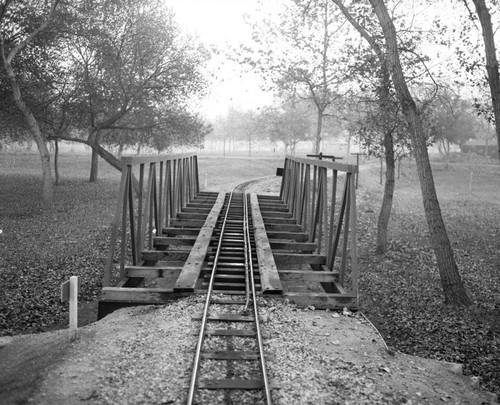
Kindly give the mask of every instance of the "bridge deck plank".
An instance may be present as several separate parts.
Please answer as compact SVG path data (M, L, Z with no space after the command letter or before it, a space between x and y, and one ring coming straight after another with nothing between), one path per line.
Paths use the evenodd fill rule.
M261 289L263 293L275 293L279 294L283 292L283 288L279 276L276 265L266 231L263 219L259 207L257 195L252 193L250 194L251 210L254 228L254 235L260 275Z
M185 263L173 291L194 291L196 286L197 281L201 272L216 223L223 206L225 197L225 193L219 193L216 201L210 213L207 217L197 237L194 245Z

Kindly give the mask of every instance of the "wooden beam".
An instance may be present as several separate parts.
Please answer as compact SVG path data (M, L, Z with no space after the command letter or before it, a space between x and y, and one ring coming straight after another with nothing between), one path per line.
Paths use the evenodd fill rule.
M264 221L266 225L269 224L295 224L296 226L297 222L296 219L292 218L266 218Z
M172 226L178 227L199 228L203 227L204 223L204 220L198 220L182 219L172 218L170 222Z
M274 259L277 265L279 266L295 264L326 264L326 256L318 254L307 254L287 253L283 253L275 252L274 255Z
M162 234L169 235L198 235L200 228L182 228L170 227L166 227L162 229Z
M132 165L145 164L166 161L173 160L177 160L187 158L191 158L195 156L194 154L189 153L185 154L162 155L156 156L145 156L147 157L139 156L125 156L120 159L124 165Z
M259 202L259 203L261 207L261 212L263 213L271 211L280 212L289 212L289 211L288 207L284 204L267 204L265 203L263 204Z
M196 220L200 220L205 221L206 217L207 217L208 213L204 214L202 213L186 212L179 212L176 217L176 219ZM182 210L184 211L186 209Z
M142 251L141 260L148 262L169 261L185 261L188 257L190 251L185 251L169 250L165 251L149 250Z
M304 163L313 166L336 170L338 171L352 173L357 173L359 168L355 165L345 164L323 160L302 158L291 156L287 156L285 157L293 162Z
M183 267L149 266L125 266L125 276L128 277L156 278L159 277L178 277Z
M316 243L297 242L285 241L274 240L270 240L270 245L273 250L278 249L294 251L311 252L316 250Z
M301 226L296 224L286 224L268 223L266 220L265 223L266 230L271 231L292 232L303 232L303 230Z
M269 241L267 236L266 231L261 213L259 209L259 204L255 193L250 194L251 211L253 222L255 243L260 275L261 289L263 293L282 293L283 290Z
M267 200L278 201L282 201L280 197L275 195L268 195L260 194L262 195L258 195L258 200Z
M194 245L185 264L174 288L175 291L194 291L196 286L197 279L199 278L208 249L216 224L224 203L225 197L225 193L220 192L217 199L210 213L207 217L197 237Z
M153 244L155 247L158 246L192 246L194 243L197 237L191 236L187 237L153 237Z
M203 214L206 216L205 217L209 214L211 209L213 206L213 204L208 205L205 207L198 206L194 206L190 204L186 204L188 205L181 211L184 213L188 213Z
M166 303L172 300L188 296L191 294L189 293L176 292L168 289L150 288L127 288L105 287L102 290L101 301L112 302L134 303L139 304L161 304Z
M338 272L329 272L305 270L280 270L279 268L278 272L282 281L293 281L298 282L302 281L315 282L334 282L338 280Z
M289 212L270 211L266 211L262 216L264 219L264 220L268 218L292 218L293 216L293 214Z
M267 235L270 240L274 239L287 240L294 240L300 242L304 242L308 240L308 234L303 232L285 232L273 231L269 231L268 230Z

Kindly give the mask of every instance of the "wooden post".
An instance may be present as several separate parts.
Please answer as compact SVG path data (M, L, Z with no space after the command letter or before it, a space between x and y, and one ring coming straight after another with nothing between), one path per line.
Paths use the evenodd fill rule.
M359 159L361 155L364 155L364 153L360 153L358 152L356 153L351 153L351 155L355 155L356 157L356 165L358 168L358 170L356 174L355 175L356 180L355 181L355 188L358 189L358 185L359 171Z
M380 158L380 183L382 186L383 182L383 158Z
M66 282L61 285L61 302L69 301L69 337L70 341L74 341L77 337L78 317L78 300L79 280L77 276L71 276L69 281Z

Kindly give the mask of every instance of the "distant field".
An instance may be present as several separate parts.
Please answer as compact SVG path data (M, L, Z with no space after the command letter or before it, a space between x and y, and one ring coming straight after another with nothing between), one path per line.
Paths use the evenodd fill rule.
M439 162L434 163L434 175L445 222L463 280L476 305L472 310L457 310L443 306L439 275L428 239L421 196L414 162L402 164L401 177L397 179L393 213L390 225L390 249L384 257L373 255L377 219L383 188L379 183L379 162L374 161L360 172L358 194L358 241L360 256L360 280L361 308L379 328L390 346L408 353L462 363L466 374L480 375L484 386L492 392L500 387L500 317L495 302L500 303L500 166L484 165L478 161L456 162L447 169ZM92 184L87 181L90 168L89 155L61 155L60 160L61 184L55 189L56 211L54 216L41 212L41 181L38 155L21 153L15 156L0 154L0 330L0 336L44 330L54 324L60 324L66 317L67 307L59 302L59 285L71 275L79 275L82 279L82 301L92 303L98 299L108 245L110 223L113 215L120 174L104 162L100 163L99 181ZM237 183L254 178L274 175L277 167L283 166L283 158L211 157L204 156L199 159L201 189L227 190ZM251 191L278 192L279 178ZM85 311L94 316L95 311Z

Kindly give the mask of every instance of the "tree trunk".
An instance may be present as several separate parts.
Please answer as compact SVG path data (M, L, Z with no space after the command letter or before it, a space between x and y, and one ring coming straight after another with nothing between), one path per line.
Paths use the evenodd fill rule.
M498 61L496 57L496 53L493 28L492 27L491 16L484 0L473 0L481 25L483 38L485 46L486 63L486 67L491 95L495 121L495 126L497 138L499 162L500 160L500 77Z
M395 185L395 164L393 140L392 134L390 131L386 131L384 138L385 155L386 167L384 192L382 204L379 215L377 226L376 254L383 254L387 251L388 239L388 226L392 208Z
M10 61L5 58L3 46L2 47L2 51L4 67L10 82L13 93L14 102L21 112L37 145L41 161L43 180L43 203L44 209L51 211L54 209L53 188L53 181L50 160L50 153L48 148L46 139L41 130L31 110L25 103L21 95L20 88Z
M394 144L391 129L387 128L384 132L384 141L383 141L386 159L386 179L382 204L377 225L377 230L376 253L381 254L385 253L387 249L388 239L388 226L392 209L393 199L395 184L395 169ZM391 106L392 102L390 92L391 86L390 73L385 53L375 38L369 34L363 26L353 17L349 11L343 4L341 0L333 0L334 2L351 24L369 44L371 48L376 54L380 64L379 75L379 83L376 90L377 94L379 108L382 115L388 118L391 116ZM348 157L350 154L350 135L348 141ZM382 185L382 176L383 172L381 159L381 172L380 182Z
M54 143L54 165L55 181L55 185L58 185L59 183L59 171L58 167L59 153L59 147L58 140L59 139L55 138Z
M91 168L90 173L89 182L96 182L98 178L98 158L99 156L95 148L93 146L91 154Z
M314 147L314 154L319 154L321 150L321 140L322 140L321 136L322 130L323 115L323 111L318 105L317 107L317 120L316 131Z
M393 81L396 92L409 126L422 194L426 219L429 231L431 244L435 253L443 290L445 303L460 306L468 306L472 304L463 286L443 220L436 192L421 120L414 101L407 86L400 61L395 27L385 5L383 0L369 0L380 22L386 42Z
M450 147L450 143L448 139L445 139L444 142L445 161L445 169L448 170L449 168L449 161Z
M104 160L113 167L120 171L122 171L123 167L121 161L118 159L112 154L105 149L100 145L98 143L90 144L93 150L93 152L96 151L96 156L100 156Z

